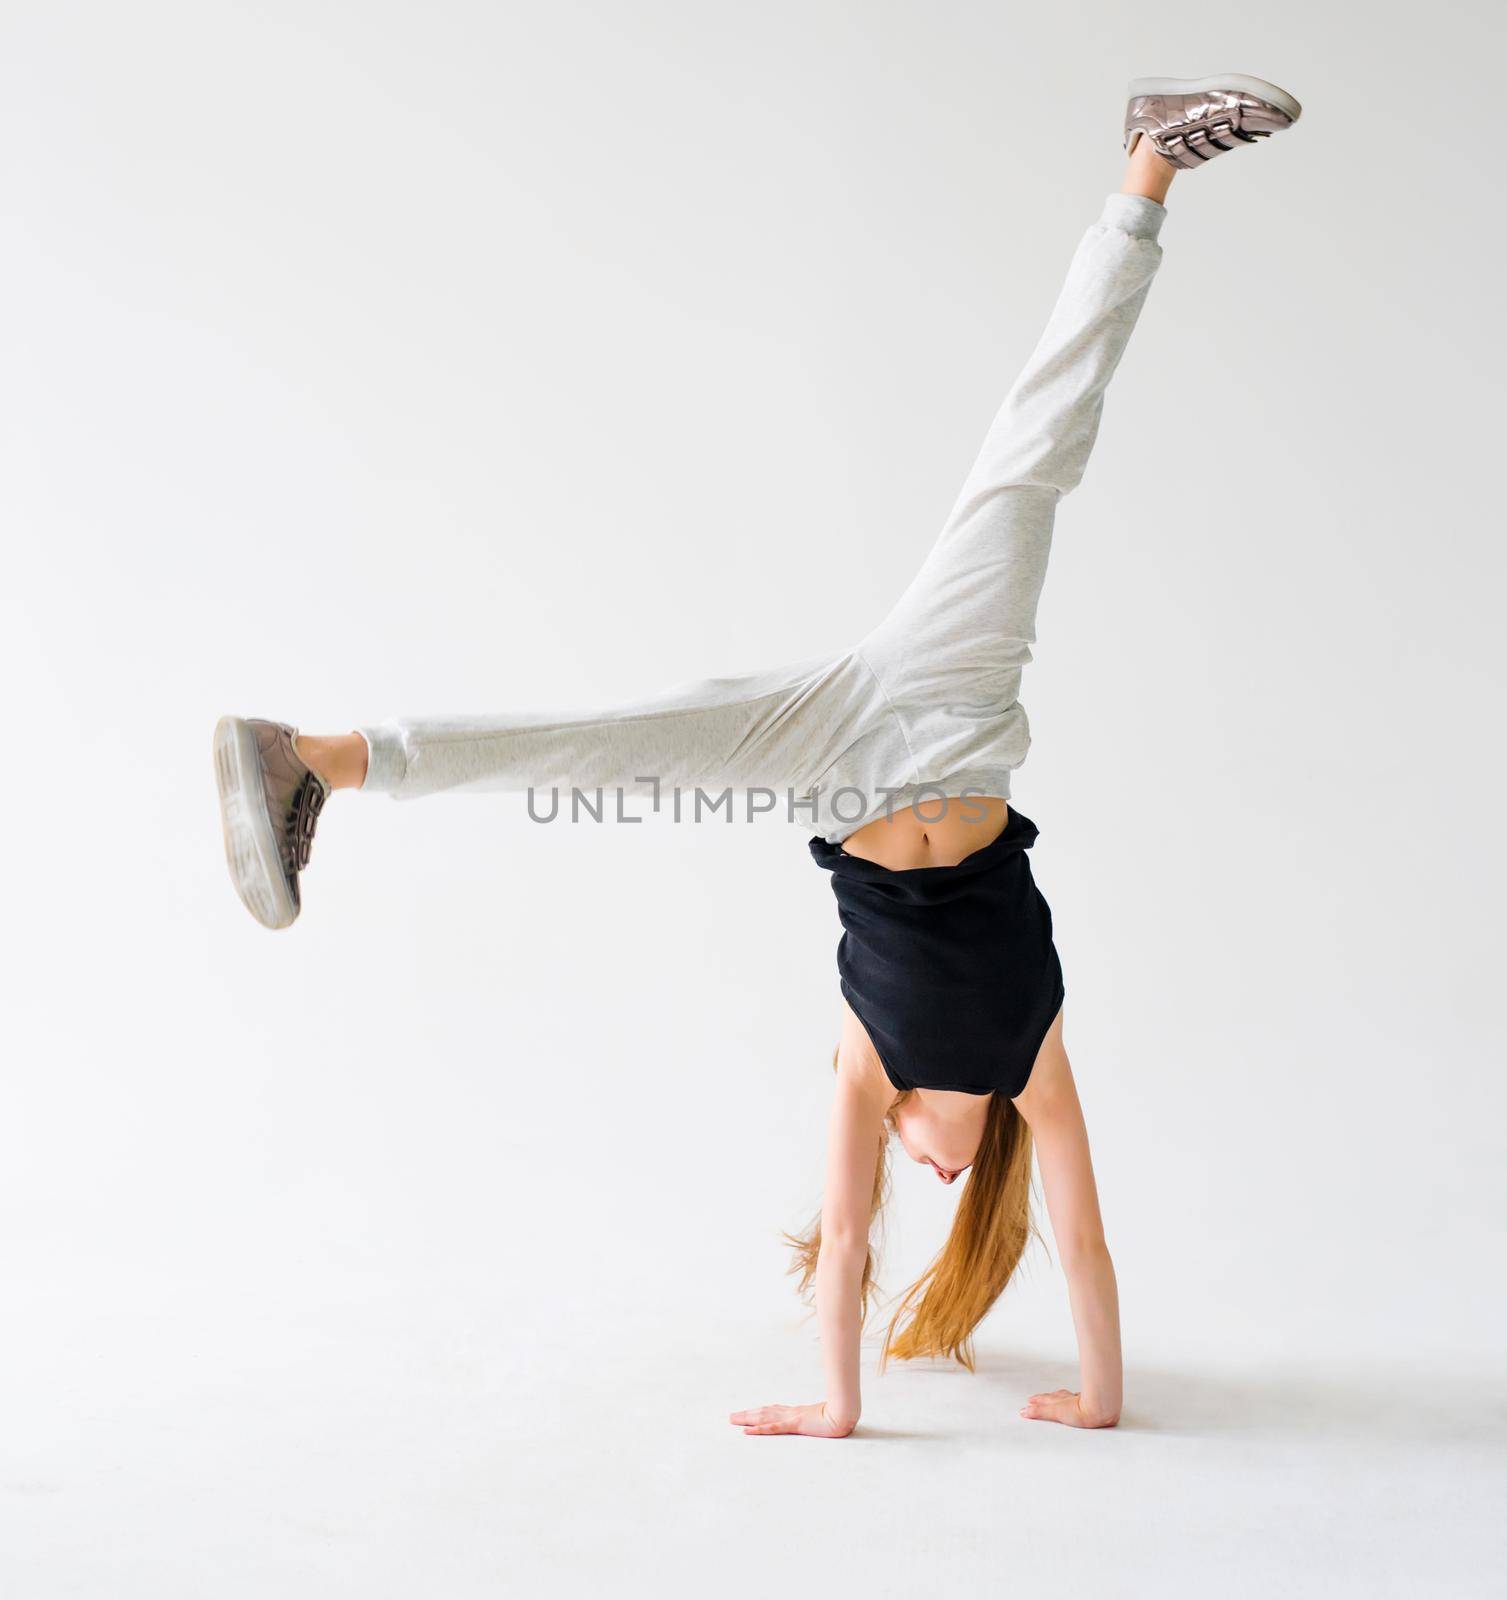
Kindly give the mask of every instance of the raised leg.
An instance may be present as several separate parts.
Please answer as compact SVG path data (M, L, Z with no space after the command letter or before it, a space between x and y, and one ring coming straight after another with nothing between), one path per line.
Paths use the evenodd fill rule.
M951 513L920 571L893 611L860 646L900 718L926 782L964 768L979 774L991 793L1008 794L1008 772L1024 759L1030 733L1018 696L1022 668L1031 658L1038 599L1046 573L1057 501L1079 483L1097 435L1106 389L1127 344L1162 257L1157 238L1166 211L1149 193L1166 191L1172 169L1139 149L1128 170L1126 192L1111 195L1079 244L1046 330L996 416Z

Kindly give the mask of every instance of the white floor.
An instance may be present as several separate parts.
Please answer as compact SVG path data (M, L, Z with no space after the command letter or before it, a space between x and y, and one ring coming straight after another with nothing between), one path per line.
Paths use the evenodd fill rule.
M376 1281L263 1270L254 1281L117 1285L110 1304L87 1309L65 1293L27 1292L33 1316L10 1321L0 1473L4 1592L21 1600L61 1597L418 1596L894 1593L913 1588L1052 1595L1483 1595L1500 1592L1504 1408L1473 1373L1418 1369L1345 1372L1300 1361L1131 1363L1129 1416L1115 1433L1084 1434L1019 1422L1021 1396L1072 1379L1062 1351L1007 1348L1010 1318L995 1317L975 1376L950 1368L899 1369L869 1382L866 1423L850 1442L746 1439L722 1421L731 1405L807 1395L813 1352L793 1316L750 1322L672 1304L517 1309L482 1283Z

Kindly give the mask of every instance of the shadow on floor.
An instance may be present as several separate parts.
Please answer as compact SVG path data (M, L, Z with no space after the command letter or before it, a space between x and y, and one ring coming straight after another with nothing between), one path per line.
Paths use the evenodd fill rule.
M1176 1435L1266 1434L1344 1436L1382 1441L1449 1442L1500 1440L1507 1425L1507 1393L1499 1381L1482 1388L1478 1374L1376 1369L1355 1373L1289 1368L1253 1368L1219 1373L1135 1364L1126 1369L1126 1407L1119 1426L1122 1431ZM1033 1393L1077 1385L1075 1366L1023 1356L980 1351L974 1377L1014 1411Z

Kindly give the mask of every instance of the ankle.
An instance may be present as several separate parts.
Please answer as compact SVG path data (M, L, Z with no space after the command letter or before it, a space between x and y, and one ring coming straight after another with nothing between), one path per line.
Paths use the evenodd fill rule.
M365 781L370 753L365 739L359 732L334 736L298 735L295 742L298 755L331 789L359 788Z
M1157 154L1149 138L1143 136L1137 140L1135 148L1129 158L1121 193L1138 195L1158 203L1164 203L1178 169Z

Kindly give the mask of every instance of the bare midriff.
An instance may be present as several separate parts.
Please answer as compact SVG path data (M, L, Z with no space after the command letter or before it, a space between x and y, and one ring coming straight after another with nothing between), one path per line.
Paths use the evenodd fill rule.
M865 824L842 842L843 852L897 871L936 866L952 866L994 841L1005 828L1009 816L1007 802L1001 798L971 796L965 799L931 799Z

